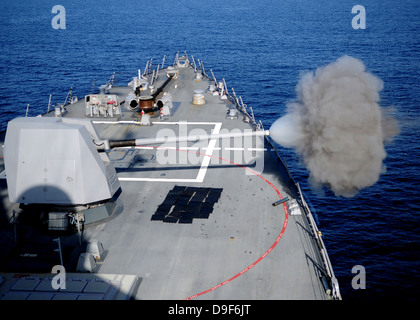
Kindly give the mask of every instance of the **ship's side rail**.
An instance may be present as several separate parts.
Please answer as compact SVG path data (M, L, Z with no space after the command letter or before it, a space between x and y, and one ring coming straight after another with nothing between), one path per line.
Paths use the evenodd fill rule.
M298 189L301 206L303 209L308 219L314 235L319 250L325 266L326 271L328 275L330 281L329 286L331 289L331 294L334 299L341 300L341 296L339 288L338 280L336 278L325 246L322 237L322 235L317 226L313 216L305 200L300 187L299 183L297 183L297 189Z
M316 240L317 247L319 251L323 261L326 273L326 275L329 279L328 283L323 285L327 287L326 290L330 290L333 299L341 300L341 296L339 288L338 281L335 276L327 251L324 242L323 242L321 233L318 228L311 211L304 198L302 191L301 191L299 183L296 183L293 177L289 171L286 163L279 153L277 149L272 141L269 137L265 137L267 141L272 148L274 155L279 163L279 168L284 177L288 179L288 184L293 197L295 198L304 212L307 218L313 233Z

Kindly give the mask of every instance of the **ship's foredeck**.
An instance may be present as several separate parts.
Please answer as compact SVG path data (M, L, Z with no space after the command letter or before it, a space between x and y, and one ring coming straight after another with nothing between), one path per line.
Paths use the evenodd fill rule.
M153 145L147 145L113 149L107 154L116 168L121 187L113 215L108 219L85 226L82 240L96 239L102 243L106 253L104 258L98 262L95 272L102 274L120 274L137 275L141 281L134 299L183 299L192 297L198 299L329 299L322 281L328 274L317 244L316 235L303 209L296 215L292 215L286 202L275 207L272 203L286 197L292 199L296 197L295 189L270 143L265 138L253 137ZM192 135L253 131L256 127L249 115L238 110L232 102L207 92L212 81L205 77L197 81L192 66L175 67L179 74L164 88L172 97L171 115L152 115L149 125L140 125L140 115L124 109L120 117L91 118L99 138L120 140L153 137ZM68 105L65 117L85 117L85 101ZM109 88L108 94L116 94L122 102L132 90L129 86ZM194 90L203 90L205 104L196 105L192 103ZM156 87L165 80L164 72L156 83Z

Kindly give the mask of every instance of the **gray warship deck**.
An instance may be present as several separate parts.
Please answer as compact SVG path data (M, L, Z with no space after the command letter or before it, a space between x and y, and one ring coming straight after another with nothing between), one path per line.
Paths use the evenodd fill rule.
M117 171L122 190L116 199L112 214L105 219L86 225L83 231L83 242L96 239L102 243L106 254L97 264L93 274L137 275L139 284L137 291L132 294L134 299L292 299L324 299L339 298L339 293L334 286L335 280L324 246L310 212L288 171L269 138L254 137L248 140L237 138L182 143L147 145L112 149L108 154ZM148 125L140 125L141 114L123 108L121 115L110 117L86 117L85 100L67 105L63 117L90 118L101 139L125 140L170 135L176 136L258 130L258 125L235 98L230 95L226 100L207 91L213 79L206 77L196 80L194 67L189 64L173 66L178 75L163 90L172 96L173 107L170 115L153 114ZM113 86L108 88L107 94L116 94L121 102L133 91L131 87ZM275 207L271 204L286 197L297 200L299 210L293 215L286 202ZM7 202L7 190L3 179L2 190L3 202L8 218L16 206ZM196 89L202 90L205 104L193 104L193 94ZM64 246L77 246L77 236L61 237ZM163 68L154 86L158 87L166 78ZM73 258L72 263L64 261L68 272L75 267Z

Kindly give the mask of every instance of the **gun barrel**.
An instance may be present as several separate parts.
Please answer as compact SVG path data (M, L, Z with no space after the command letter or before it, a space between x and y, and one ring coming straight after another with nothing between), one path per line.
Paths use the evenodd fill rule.
M195 135L175 137L168 136L152 138L145 138L125 140L109 140L109 147L112 148L132 146L139 146L157 144L167 143L186 142L195 142L216 139L223 139L243 137L261 136L265 136L269 135L269 130L257 130L259 131L243 132L223 133L219 134L199 135Z

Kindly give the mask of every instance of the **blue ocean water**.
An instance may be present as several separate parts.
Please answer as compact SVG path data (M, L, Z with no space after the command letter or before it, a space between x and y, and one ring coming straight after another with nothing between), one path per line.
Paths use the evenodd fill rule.
M218 80L223 77L248 106L252 106L256 117L267 129L279 116L284 115L286 103L296 98L295 87L302 72L323 66L346 54L362 60L369 71L384 81L384 88L381 93L381 107L393 106L401 133L387 146L386 171L377 183L350 199L334 196L328 189L322 194L312 191L307 181L308 173L291 149L280 149L293 175L299 181L311 205L324 238L344 299L418 299L420 291L420 205L419 200L420 132L420 3L416 0L351 1L307 0L228 0L155 0L151 1L141 0L64 0L59 2L46 0L3 0L0 23L0 129L6 129L7 121L25 114L28 103L30 116L46 112L50 93L54 104L63 103L70 86L79 98L90 92L94 80L96 88L105 82L116 71L116 80L126 84L151 57L159 64L164 54L171 63L176 51L186 51L203 61L207 71L212 68ZM58 4L64 6L66 13L66 27L63 31L52 28L52 7ZM366 29L352 29L352 6L362 4L366 11ZM366 289L352 289L352 267L360 264L366 269Z

